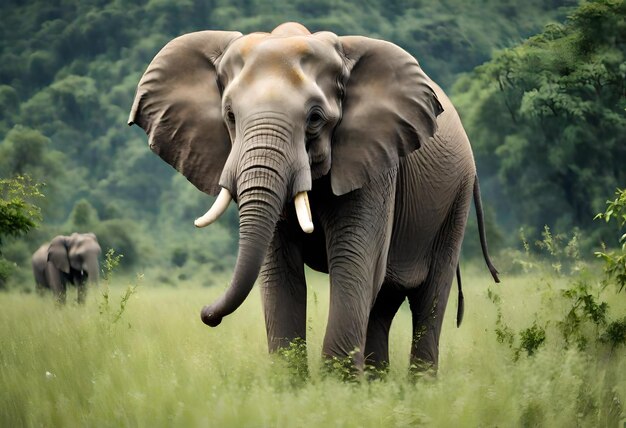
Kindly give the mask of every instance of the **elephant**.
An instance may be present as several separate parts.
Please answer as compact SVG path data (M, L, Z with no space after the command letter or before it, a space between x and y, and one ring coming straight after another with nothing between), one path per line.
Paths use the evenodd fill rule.
M299 339L306 342L306 311L307 293L304 265L330 275L330 305L322 352L327 361L344 357L359 374L366 364L386 368L389 359L388 340L392 320L403 302L408 298L413 319L411 362L437 370L442 321L459 256L472 196L477 206L483 254L495 281L500 282L486 247L476 167L469 141L458 115L442 89L429 78L412 55L390 42L359 36L338 36L330 32L311 32L299 23L288 22L267 33L243 34L233 31L200 31L179 36L165 45L155 56L138 83L128 121L147 132L149 148L186 177L199 190L217 197L212 207L194 222L200 228L216 221L233 199L239 208L239 246L232 279L223 296L201 310L201 320L213 328L242 304L259 278L269 351L274 352Z
M73 233L69 236L60 235L55 237L51 241L40 246L34 253L31 260L37 291L41 294L50 289L59 303L64 304L66 300L66 287L69 282L78 288L77 301L81 304L85 303L87 292L87 281L97 284L99 275L99 258L102 250L94 233Z

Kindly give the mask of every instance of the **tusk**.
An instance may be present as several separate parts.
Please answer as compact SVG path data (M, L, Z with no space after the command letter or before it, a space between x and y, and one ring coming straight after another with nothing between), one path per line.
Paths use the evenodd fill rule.
M294 202L299 223L302 229L306 233L312 233L314 229L308 197L306 192L301 192L296 195Z
M198 218L194 221L194 225L199 228L207 226L217 220L226 210L232 198L229 192L226 188L222 188L222 189L214 203L210 209L202 216Z

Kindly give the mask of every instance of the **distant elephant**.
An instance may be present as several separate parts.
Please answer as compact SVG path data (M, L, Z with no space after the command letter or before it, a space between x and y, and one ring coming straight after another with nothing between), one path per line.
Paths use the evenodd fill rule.
M224 211L232 197L238 204L240 219L239 252L231 284L222 297L201 311L201 320L213 328L242 304L259 275L270 352L306 336L306 290L304 265L330 274L330 306L322 353L327 357L352 357L355 367L362 371L365 361L379 367L388 364L388 336L391 322L402 302L408 298L413 316L412 362L437 368L442 319L457 265L472 196L478 204L480 197L472 150L456 111L442 90L427 77L413 57L393 43L357 36L339 37L329 32L311 33L299 23L286 23L267 33L248 34L226 31L201 31L174 38L155 56L139 83L128 121L145 129L151 149L188 178L199 190L218 196L212 208L195 222L199 228L210 224ZM497 277L482 238L484 256L496 281ZM478 221L483 232L482 210Z
M36 250L32 257L32 267L38 292L42 292L47 289L51 290L60 303L66 303L66 287L69 282L77 287L78 291L77 301L81 304L85 302L87 291L87 281L97 283L99 274L99 258L101 251L96 235L92 233L79 234L75 233L69 236L58 235L49 243L45 243Z

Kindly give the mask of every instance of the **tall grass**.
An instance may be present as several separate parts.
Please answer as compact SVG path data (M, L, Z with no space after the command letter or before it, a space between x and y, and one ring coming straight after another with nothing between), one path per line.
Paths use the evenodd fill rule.
M533 324L539 312L551 306L545 303L564 284L564 280L546 280L544 274L529 274L506 278L502 286L494 286L484 271L465 270L466 316L460 329L455 328L455 290L451 296L442 334L440 369L436 379L409 380L408 364L411 324L409 308L403 305L392 327L390 356L392 365L386 380L345 384L322 374L320 352L327 317L328 289L324 275L309 274L308 340L309 380L293 386L291 369L275 356L268 356L259 294L255 291L240 309L213 330L200 323L199 312L202 305L217 297L224 287L157 288L144 283L124 301L125 306L116 322L98 310L103 298L100 290L91 289L86 306L71 304L59 309L51 299L16 293L0 293L0 426L181 426L364 427L397 426L617 426L626 396L626 354L623 346L605 354L593 354L574 347L565 348L562 341L552 336L530 356L523 352L516 359L514 350L499 341L495 332L498 312L514 333ZM115 309L127 293L126 282L113 280L108 292L109 304ZM612 312L626 314L624 295L607 294ZM488 287L500 297L497 306L487 294Z

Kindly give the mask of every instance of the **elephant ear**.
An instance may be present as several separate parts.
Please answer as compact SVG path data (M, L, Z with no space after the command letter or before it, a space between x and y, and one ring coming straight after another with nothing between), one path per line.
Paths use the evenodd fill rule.
M68 242L67 237L63 236L56 236L50 243L48 250L48 261L52 262L56 268L65 273L68 274L70 273L70 264L68 252Z
M237 32L213 31L201 31L180 36L167 44L155 57L148 67L139 83L128 121L128 125L137 124L148 134L150 148L169 164L181 173L200 190L215 196L219 191L218 181L231 147L228 131L222 119L221 96L217 81L215 64L229 44L242 34Z
M444 110L430 85L430 80L413 57L401 48L389 42L356 36L339 37L346 59L348 71L342 110L342 118L333 135L331 178L333 192L338 196L359 188L386 170L398 165L401 157L409 154L434 135L437 128L436 118Z

